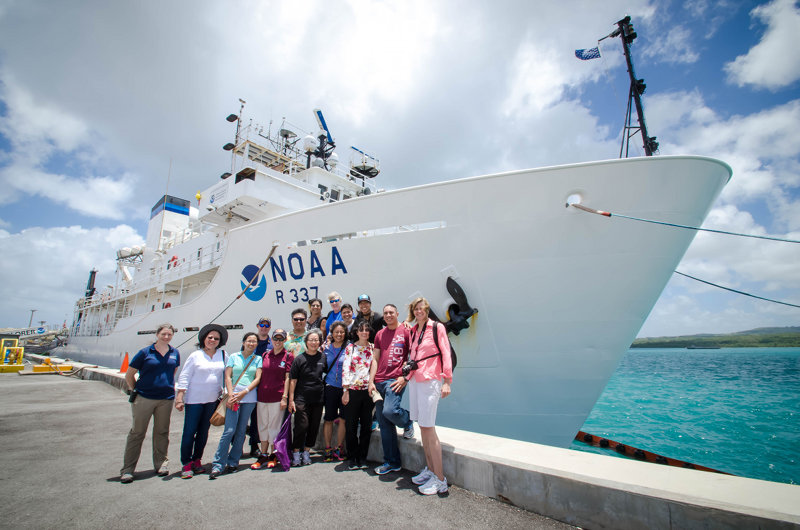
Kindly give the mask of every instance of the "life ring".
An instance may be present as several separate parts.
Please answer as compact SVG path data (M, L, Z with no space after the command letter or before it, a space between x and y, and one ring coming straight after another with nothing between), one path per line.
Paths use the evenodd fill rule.
M170 308L172 303L168 302L164 304L164 309Z

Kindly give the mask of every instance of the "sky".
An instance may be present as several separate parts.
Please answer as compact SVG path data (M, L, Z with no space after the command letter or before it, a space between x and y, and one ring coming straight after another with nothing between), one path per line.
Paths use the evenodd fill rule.
M800 4L792 0L583 1L533 2L528 0L276 1L141 0L136 2L0 0L0 256L0 327L26 326L35 308L34 323L71 324L75 301L83 294L91 268L99 269L97 286L114 283L115 250L143 242L150 209L164 192L188 199L215 182L230 162L221 146L233 139L233 127L223 118L239 111L238 98L246 100L245 119L276 128L284 117L308 131L316 130L312 109L321 108L340 146L355 145L381 158L380 186L389 189L496 172L618 157L629 83L619 38L600 41L602 59L579 61L573 50L593 47L629 14L639 37L631 45L637 74L648 84L643 99L649 132L658 138L661 154L695 154L719 158L732 166L734 174L704 223L707 228L800 240L800 61L795 42L800 30ZM730 288L800 305L800 245L699 233L677 270ZM644 337L740 331L760 327L800 326L800 309L743 297L674 275L638 335ZM644 155L639 142L631 155Z

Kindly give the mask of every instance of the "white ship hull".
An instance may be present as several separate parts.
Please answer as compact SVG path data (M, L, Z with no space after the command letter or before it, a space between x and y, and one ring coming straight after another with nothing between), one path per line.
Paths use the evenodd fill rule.
M231 331L228 350L237 350L242 333L253 329L259 316L271 316L274 326L290 327L290 311L314 295L324 299L334 289L352 304L360 293L369 293L378 312L384 303L395 303L404 316L406 303L423 294L441 318L452 301L444 286L448 275L458 280L478 314L470 318L470 327L451 339L459 357L451 396L439 403L438 424L562 447L570 445L692 240L695 232L616 218L606 218L565 206L570 196L578 196L585 206L622 214L699 227L713 202L730 177L730 168L719 161L698 157L650 157L572 165L478 177L399 190L314 207L230 230L220 267L206 291L188 303L120 319L108 336L74 336L60 355L108 366L119 366L126 352L131 354L154 340L154 334L143 334L166 320L180 329L171 344L177 346L194 334L183 329L205 325L235 299L246 283L242 273L247 265L261 266L276 241L276 251L248 295L235 302L215 322L244 328ZM194 349L194 339L180 348L185 355ZM323 239L318 242L296 247L296 242ZM326 242L338 234L356 235Z

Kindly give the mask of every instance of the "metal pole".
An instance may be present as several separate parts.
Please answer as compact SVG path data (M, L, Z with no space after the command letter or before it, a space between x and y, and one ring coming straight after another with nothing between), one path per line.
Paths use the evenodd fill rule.
M32 308L29 322L28 328L32 327L33 317L34 313L38 311L39 310L33 309Z
M643 79L636 79L630 52L630 43L636 38L636 34L630 22L630 17L627 16L617 23L619 28L631 84L630 94L633 98L636 109L645 152L646 156L652 156L658 148L658 144L653 137L652 139L648 134L645 122L643 109L640 96L644 91L646 86Z

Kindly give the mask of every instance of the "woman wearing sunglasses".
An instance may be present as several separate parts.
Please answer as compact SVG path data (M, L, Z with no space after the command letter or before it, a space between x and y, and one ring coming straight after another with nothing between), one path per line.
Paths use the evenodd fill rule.
M370 324L362 320L357 327L358 340L348 345L345 351L342 380L343 391L342 402L345 406L347 433L347 445L351 468L360 467L366 464L371 434L373 403L368 390L370 375L370 369L373 358L373 345L369 341L369 337L372 330Z
M272 336L273 348L263 355L261 378L257 390L258 429L261 442L261 454L256 462L251 465L251 469L258 470L265 466L269 468L275 467L277 460L274 443L281 426L288 403L289 381L289 376L294 356L284 348L287 335L283 329L276 329Z
M229 396L223 432L215 456L210 477L214 479L224 472L232 473L238 471L238 466L242 453L248 420L257 403L255 390L260 382L262 368L261 359L254 353L258 343L258 339L256 333L248 332L243 337L242 350L229 356L225 371L225 385Z
M208 435L210 425L209 421L215 410L224 384L225 353L222 348L227 341L228 333L224 327L216 324L208 324L201 329L198 335L200 348L189 356L178 378L176 389L175 408L179 411L185 411L181 449L182 479L191 479L195 474L206 472L201 462Z

